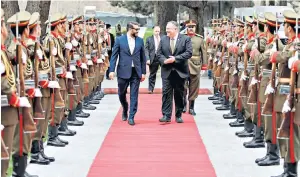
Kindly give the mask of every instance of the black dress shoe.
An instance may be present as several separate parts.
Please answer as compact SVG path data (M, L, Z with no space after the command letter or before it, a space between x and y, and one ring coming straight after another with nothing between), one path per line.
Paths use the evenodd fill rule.
M47 142L48 147L49 146L60 147L65 147L65 144L58 140L57 138L53 137L54 138L49 138Z
M40 150L42 151L40 152L43 157L43 158L47 159L51 162L54 162L55 160L55 158L53 157L48 157L44 152L44 150Z
M235 119L236 117L237 116L230 113L227 114L223 114L223 118L226 119Z
M160 120L159 118L159 122L171 122L171 119L164 116L164 118L163 116Z
M123 112L122 116L122 120L125 121L127 121L128 117L127 111L126 113Z
M176 122L179 123L183 123L183 119L180 117L176 117Z
M85 113L81 110L77 110L76 113L76 117L85 118L87 118L91 115L89 113Z
M55 137L59 140L58 141L62 142L63 144L68 145L70 143L68 141L60 139L59 136Z
M70 131L71 130L66 129L62 130L58 129L58 135L65 136L74 136L76 134L76 130L75 133Z
M83 126L84 124L84 122L82 121L80 121L76 119L74 120L68 120L67 125L72 126Z
M40 152L36 153L31 153L31 156L30 163L38 164L42 165L46 165L50 164L50 161L49 160L44 158Z
M135 125L134 119L128 119L128 124L133 126L134 125Z
M27 172L25 170L24 177L40 177L37 175L31 175Z

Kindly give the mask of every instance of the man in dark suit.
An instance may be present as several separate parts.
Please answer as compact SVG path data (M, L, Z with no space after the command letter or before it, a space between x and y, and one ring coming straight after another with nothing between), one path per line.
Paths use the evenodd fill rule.
M153 35L147 38L145 48L145 53L147 60L147 65L149 65L150 74L149 77L149 83L148 90L150 94L153 93L154 87L155 87L156 75L157 72L159 67L159 62L157 56L157 51L160 41L161 38L160 33L160 28L159 26L155 26L153 29Z
M139 24L135 22L129 22L127 25L127 34L121 36L117 38L114 46L110 62L110 69L109 78L113 80L117 59L119 55L119 60L117 68L118 86L118 91L119 99L123 108L122 120L126 121L128 117L128 123L135 126L134 117L137 111L138 103L138 94L140 82L145 80L146 68L146 60L144 48L144 43L142 38L138 37ZM128 116L128 103L126 97L127 89L130 84L130 104L129 119Z
M184 106L184 87L185 81L189 76L188 59L192 57L192 46L191 39L187 36L179 34L179 28L177 22L173 21L169 21L166 27L167 36L162 37L158 50L158 58L161 64L161 74L163 85L162 107L162 111L163 117L158 121L163 122L170 122L171 120L173 100L173 93L174 91L175 109L175 115L177 123L183 123L182 117L182 113Z
M115 38L113 34L111 32L110 34L111 26L110 24L106 24L106 35L105 35L107 47L108 47L108 52L107 52L109 60L110 60L112 53L112 47L113 47L115 42ZM106 77L108 80L109 75L109 67L106 73Z

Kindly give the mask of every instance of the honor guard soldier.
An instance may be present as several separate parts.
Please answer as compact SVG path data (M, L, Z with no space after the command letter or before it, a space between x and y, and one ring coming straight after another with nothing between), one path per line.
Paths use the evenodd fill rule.
M9 18L7 22L10 26L12 32L15 38L12 42L8 50L14 58L18 59L18 68L19 66L18 74L20 82L19 84L20 96L22 97L26 95L28 100L26 107L22 109L22 114L20 122L17 125L14 137L13 146L13 177L24 176L33 176L26 172L28 155L31 149L32 133L35 133L37 131L35 125L33 121L33 106L33 97L37 96L35 91L33 77L33 65L31 60L28 54L26 42L29 36L29 21L31 17L30 13L26 11L21 11ZM27 129L28 125L28 121L30 121L31 127L30 129ZM24 125L19 125L22 123Z
M196 21L192 20L190 20L185 22L185 24L187 28L186 35L187 35L191 38L193 50L193 55L189 60L188 65L189 63L189 71L190 75L186 83L186 86L184 94L185 101L187 96L187 91L188 93L189 107L189 113L192 115L196 115L194 108L195 101L198 96L199 89L200 83L200 73L203 65L206 69L207 65L207 59L205 53L203 36L200 35L195 33L196 31ZM186 101L185 102L185 108L186 106Z
M62 41L60 41L59 33L62 32L62 25L60 20L62 16L59 12L53 15L44 23L48 25L47 33L48 33L44 40L43 45L45 49L49 49L47 53L49 55L51 66L51 81L55 82L55 88L51 89L51 112L54 111L54 116L52 113L50 123L48 127L48 138L47 145L51 146L62 147L67 146L68 142L59 138L58 133L58 128L64 116L64 110L66 105L65 100L66 102L66 87L65 76L66 78L65 60L63 54Z
M46 58L43 50L40 43L40 38L41 30L39 18L40 17L39 13L35 12L31 16L29 23L29 28L30 32L29 37L26 43L30 58L33 62L35 75L35 85L42 88L40 89L38 87L37 91L40 90L41 94L42 98L35 98L34 103L35 111L39 111L36 108L40 102L42 108L45 112L42 118L39 116L34 116L34 119L36 119L37 128L37 132L33 136L31 152L31 159L30 163L33 163L46 165L55 160L53 157L49 157L45 155L43 145L43 139L46 135L47 128L48 122L51 116L50 110L51 104L49 84L49 77L48 77L50 70L50 63L48 58Z
M16 75L14 72L12 64L16 65L16 61L14 61L14 58L9 58L7 53L7 49L4 44L8 36L8 32L5 21L4 16L4 12L1 7L1 61L0 65L1 73L1 123L4 127L1 132L1 134L3 141L1 142L5 149L1 150L1 176L3 177L7 176L7 170L9 166L9 158L10 160L13 144L13 142L16 126L18 123L18 108L21 107L30 106L28 101L26 97L21 98L17 96L17 90ZM20 158L26 159L24 156L22 157L16 155L14 159L17 163ZM2 153L7 149L8 153L5 158L3 158L5 154ZM25 168L25 163L21 163L22 167ZM20 18L21 21L24 18Z
M300 158L300 128L299 99L298 101L299 75L296 73L299 72L299 32L299 15L294 12L286 9L283 13L284 19L284 30L285 34L288 38L287 44L285 46L282 51L277 51L272 54L270 58L271 64L278 64L278 82L276 90L274 108L276 112L277 122L282 122L282 124L277 135L278 140L282 157L284 158L284 173L279 176L290 177L297 177L297 164ZM279 139L285 142L280 143Z

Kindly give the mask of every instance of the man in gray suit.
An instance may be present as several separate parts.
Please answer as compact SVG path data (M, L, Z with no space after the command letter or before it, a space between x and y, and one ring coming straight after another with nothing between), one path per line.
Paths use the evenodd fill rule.
M145 53L147 60L147 65L149 65L150 74L149 77L149 83L148 88L149 94L153 93L154 87L155 87L156 75L157 72L159 67L159 62L157 56L157 51L160 41L161 38L160 33L160 27L158 26L154 26L153 31L153 35L147 38L146 40L145 49Z
M173 97L175 101L175 115L177 123L183 123L182 116L184 105L184 87L185 81L189 76L188 60L192 57L193 50L192 47L191 38L185 35L179 33L179 25L174 21L169 21L166 27L167 36L163 36L160 42L157 53L161 66L161 74L163 85L162 107L162 111L163 117L158 121L163 122L170 122L172 113Z

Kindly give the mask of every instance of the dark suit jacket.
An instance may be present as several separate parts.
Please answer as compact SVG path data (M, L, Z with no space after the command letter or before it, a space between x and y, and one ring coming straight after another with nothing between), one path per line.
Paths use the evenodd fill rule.
M116 63L119 55L119 62L117 68L117 73L118 77L125 79L129 79L131 77L132 69L132 60L134 65L134 66L139 77L141 78L142 74L146 74L146 59L144 49L144 43L142 38L138 37L136 37L135 42L135 47L132 55L131 56L130 49L128 43L127 35L123 35L121 36L116 38L115 45L113 46L113 50L110 62L110 67L109 71L111 72L115 72Z
M155 42L153 34L152 36L151 36L146 39L145 50L146 59L149 60L150 60L150 64L152 64L154 59L156 58L154 57L158 58L157 57L155 53ZM162 38L162 36L159 37Z
M162 78L168 78L172 70L174 70L178 73L181 78L185 78L189 77L188 58L189 60L192 56L192 45L190 37L180 34L179 33L176 43L175 49L173 55L171 52L170 42L170 38L167 36L163 36L161 39L159 47L157 52L158 58L161 64L161 74ZM170 57L168 56L174 56L175 58L175 62L170 64L164 64L164 61Z
M109 33L110 37L111 47L113 48L115 42L115 38L113 34ZM112 50L108 50L109 59L110 61L110 57L112 54Z

